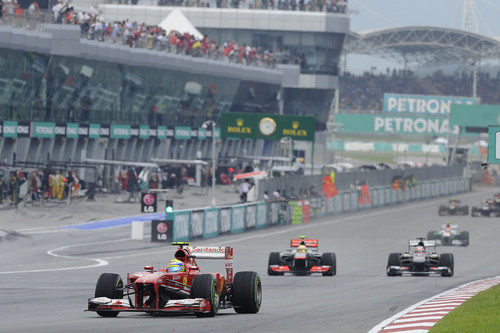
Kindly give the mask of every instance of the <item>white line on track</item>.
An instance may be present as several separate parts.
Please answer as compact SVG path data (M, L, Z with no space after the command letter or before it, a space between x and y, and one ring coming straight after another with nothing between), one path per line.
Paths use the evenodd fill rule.
M56 252L72 248L91 245L98 244L102 244L102 242L91 242L87 243L83 243L68 245L60 247L45 252L49 255L54 257L59 258L74 260L82 260L94 262L93 264L80 266L73 266L57 268L36 269L32 270L6 271L0 272L0 275L7 274L34 273L46 272L61 271L73 270L93 268L98 267L105 266L109 264L109 262L103 259L95 258L87 258L57 254ZM130 238L125 238L127 239L122 239L107 241L107 243L127 241Z

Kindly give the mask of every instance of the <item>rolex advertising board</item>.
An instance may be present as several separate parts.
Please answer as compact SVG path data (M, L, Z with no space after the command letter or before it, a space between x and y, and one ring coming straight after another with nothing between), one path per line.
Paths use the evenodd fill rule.
M221 134L222 138L262 139L267 140L279 140L285 137L289 137L295 140L314 141L315 127L315 117L291 116L268 114L238 113L222 113L221 118Z
M478 98L465 97L443 96L413 95L409 95L386 93L384 96L384 112L412 113L413 114L442 115L447 115L450 113L452 104L465 104L470 105L479 103Z

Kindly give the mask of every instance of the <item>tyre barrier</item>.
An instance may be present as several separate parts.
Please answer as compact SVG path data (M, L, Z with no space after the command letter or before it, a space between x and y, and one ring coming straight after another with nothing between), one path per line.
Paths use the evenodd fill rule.
M306 223L320 217L405 203L461 193L468 191L470 179L462 178L450 178L452 179L424 181L403 190L393 190L391 186L377 186L369 188L368 198L361 199L361 192L357 189L346 191L341 191L334 197L327 199L323 196L304 198L297 200L270 202L261 202L187 210L173 211L173 241L188 241L198 238L209 238L225 234L232 234L279 225L296 224Z

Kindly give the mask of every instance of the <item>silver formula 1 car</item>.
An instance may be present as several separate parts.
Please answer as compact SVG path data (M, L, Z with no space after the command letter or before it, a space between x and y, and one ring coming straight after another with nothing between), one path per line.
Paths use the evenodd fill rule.
M457 224L452 224L448 223L441 225L441 231L429 231L427 235L427 240L435 240L436 245L441 245L450 246L454 245L463 246L469 246L469 232L465 231L459 232Z
M436 244L435 240L427 240L424 238L418 238L415 240L409 240L408 252L391 253L389 256L386 270L387 276L400 276L404 274L408 275L423 276L429 276L430 274L452 277L454 272L454 259L453 254L449 253L438 254L436 251Z

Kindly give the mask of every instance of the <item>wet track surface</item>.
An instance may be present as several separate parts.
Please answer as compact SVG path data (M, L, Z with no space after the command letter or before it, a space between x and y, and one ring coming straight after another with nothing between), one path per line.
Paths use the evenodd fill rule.
M386 318L421 300L469 281L500 274L500 241L500 218L437 217L438 206L446 202L446 198L319 219L307 225L281 227L196 242L200 245L228 244L235 248L234 270L256 270L263 280L263 305L257 315L237 315L232 309L221 310L216 318L196 318L192 315L160 317L152 317L146 314L122 313L116 318L101 318L92 312L84 312L88 297L93 296L96 280L102 272L117 272L125 279L127 272L141 271L144 265L165 266L172 257L175 247L143 241L130 241L130 226L96 230L78 230L66 229L62 232L15 235L0 242L0 332L69 332L92 331L120 332L129 331L184 332L282 332L314 330L318 332L365 332ZM385 270L388 254L406 249L408 239L426 235L429 230L437 230L447 219L459 225L459 230L470 231L470 247L439 247L438 252L452 252L455 257L455 274L452 278L438 277L386 277ZM306 277L268 277L266 271L269 252L287 249L290 239L300 234L319 239L320 251L334 251L337 256L337 277L314 276ZM457 196L464 204L475 205L482 199L493 194L494 188ZM223 261L199 261L203 271L224 271Z

